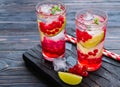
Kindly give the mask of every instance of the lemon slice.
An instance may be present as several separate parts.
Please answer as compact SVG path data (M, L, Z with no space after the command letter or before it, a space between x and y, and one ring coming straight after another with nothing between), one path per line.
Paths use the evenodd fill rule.
M79 76L71 73L63 72L58 72L58 75L61 80L65 83L71 85L76 85L80 84L82 80L82 76Z
M85 47L86 48L90 48L94 47L101 42L104 37L104 31L101 31L99 34L95 35L93 35L92 39L87 40L89 41L84 42L80 41L81 45Z

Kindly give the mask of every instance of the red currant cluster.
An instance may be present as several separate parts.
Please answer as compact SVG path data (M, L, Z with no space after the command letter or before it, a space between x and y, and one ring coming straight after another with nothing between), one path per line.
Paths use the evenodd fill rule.
M64 23L64 19L63 16L59 16L58 19L58 21L53 21L53 22L49 24L45 24L44 22L40 22L39 25L40 28L42 32L43 32L48 35L52 35L50 34L54 35L58 33L58 32L62 30L61 28Z
M85 54L79 51L77 51L78 57L79 58L84 59L86 59L90 56L87 54Z
M87 67L86 66L82 66L78 64L77 63L74 67L70 68L69 67L69 72L72 73L83 76L88 76Z
M48 40L45 36L42 42L42 48L44 52L48 52L52 54L56 54L58 56L64 53L65 51L65 40L60 40L58 41ZM55 55L55 57L56 57L56 56Z
M98 54L98 49L96 49L92 52L88 52L89 55L96 56L97 52Z
M87 40L92 38L92 36L85 31L81 31L78 29L76 29L76 33L77 39L78 41L82 40L83 42L87 41Z
M88 52L88 54L85 54L79 51L77 51L78 55L78 58L85 59L86 59L90 56L96 56L97 52L98 54L98 49L96 49L92 52Z

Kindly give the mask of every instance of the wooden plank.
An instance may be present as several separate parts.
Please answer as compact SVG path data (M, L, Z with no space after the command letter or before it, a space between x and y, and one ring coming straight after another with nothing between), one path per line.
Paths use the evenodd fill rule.
M28 35L18 36L14 36L10 35L12 36L0 36L0 42L3 43L10 43L14 42L12 43L17 42L24 42L22 43L27 42L38 42L36 43L40 42L40 38L39 37L41 36L37 35ZM111 34L107 34L105 40L105 41L112 42L110 41L119 42L120 41L119 37L120 37L119 33L109 33ZM73 34L69 33L71 34L70 35L75 35ZM116 35L116 36L113 35L117 34ZM74 31L74 33L75 33L75 32ZM74 36L74 37L75 37L76 36Z
M30 12L4 12L6 13L2 12L1 11L0 18L0 23L15 23L16 24L17 23L24 24L24 23L26 24L31 23L35 23L36 21L36 15L34 10ZM109 16L110 20L109 18L110 21L115 21L113 20L120 21L115 19L119 18L120 11L116 9L115 10L109 9L111 10L108 10L104 8L102 9L107 12ZM76 11L81 10L81 8L80 7L76 8L72 8L75 6L70 6L69 8L68 6L67 12L67 16L69 17L67 17L70 21L70 19L74 19ZM119 7L118 9L120 9ZM9 15L9 19L8 17Z
M1 22L6 21L10 23L10 21L16 22L21 21L36 21L35 6L38 1L38 0L36 2L36 0L33 2L32 0L28 1L26 1L24 2L23 0L18 2L18 1L15 0L13 3L13 1L5 0L6 1L2 2L0 13L0 21L1 19L0 23L3 23ZM102 1L105 3L95 3L98 1L94 2L93 0L93 2L89 0L78 0L71 2L73 1L64 0L66 1L62 1L67 5L68 11L68 12L71 11L77 12L76 11L81 9L82 8L91 8L89 7L96 8L100 8L104 10L109 12L114 11L119 12L120 6L119 4L120 2L116 2L112 3L108 1ZM79 2L84 1L87 3L81 3ZM92 3L88 3L85 1L90 1Z
M1 87L41 87L39 86L44 87L51 87L49 86L42 82L43 83L33 83L29 82L31 83L18 83L6 84L8 83L4 84L0 84Z
M0 50L7 51L13 50L14 51L18 51L16 50L20 51L24 51L33 47L38 44L39 44L39 42L35 43L37 42L13 42L9 43L0 43L0 48L1 46Z
M2 24L0 24L0 29L2 33L2 30L4 31L4 30L8 29L8 30L12 30L12 29L16 31L16 30L20 30L21 31L21 30L24 31L25 29L32 30L32 31L36 31L37 32L38 31L37 23L35 22L33 25L31 22L30 24L21 24L22 23L14 24L14 23L2 23ZM70 20L67 21L67 25L66 25L66 28L69 33L69 30L73 29L72 30L75 30L75 21L74 18ZM115 28L119 28L120 27L120 25L119 25L119 21L116 22L110 22L108 23L108 28L113 28L114 30ZM68 29L70 29L68 30ZM108 30L108 31L110 31ZM119 30L118 30L119 31Z
M8 29L2 29L0 33L0 37L13 37L14 39L15 35L17 37L25 37L26 36L27 37L34 36L32 37L37 36L35 37L39 36L39 33L38 28L31 27L30 29L18 29L20 28L16 29L18 28L14 29L6 28ZM107 33L108 37L114 36L112 34L112 33L115 34L120 33L120 29L115 27L114 28L112 27L113 28L109 27L107 29ZM71 33L72 32L76 33L75 32L75 27L73 28L74 27L69 27L69 24L66 28L67 32Z

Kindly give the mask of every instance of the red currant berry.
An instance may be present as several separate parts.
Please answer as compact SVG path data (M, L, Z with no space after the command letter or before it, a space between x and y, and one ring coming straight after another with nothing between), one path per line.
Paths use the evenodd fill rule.
M64 20L63 16L59 16L58 20L60 21L64 21Z
M41 26L39 26L42 32L43 31L44 31L46 27L45 28L45 23L41 22L38 24Z
M93 55L93 53L92 52L88 52L88 55Z
M60 30L57 28L56 27L55 32L58 32Z
M98 51L98 49L96 49L95 48L94 53L97 53Z
M69 69L69 72L79 75L86 76L88 76L87 67L85 66L81 66L78 64L76 64L76 65Z

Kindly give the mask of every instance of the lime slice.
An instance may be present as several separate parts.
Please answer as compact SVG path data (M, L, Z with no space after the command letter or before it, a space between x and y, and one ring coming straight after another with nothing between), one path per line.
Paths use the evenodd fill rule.
M79 76L71 73L65 72L58 72L58 75L61 80L65 83L71 85L76 85L80 84L82 80L82 76Z
M95 35L92 36L92 38L85 42L80 41L81 45L85 47L86 48L90 48L94 47L101 42L104 37L104 31L100 32L99 34Z

